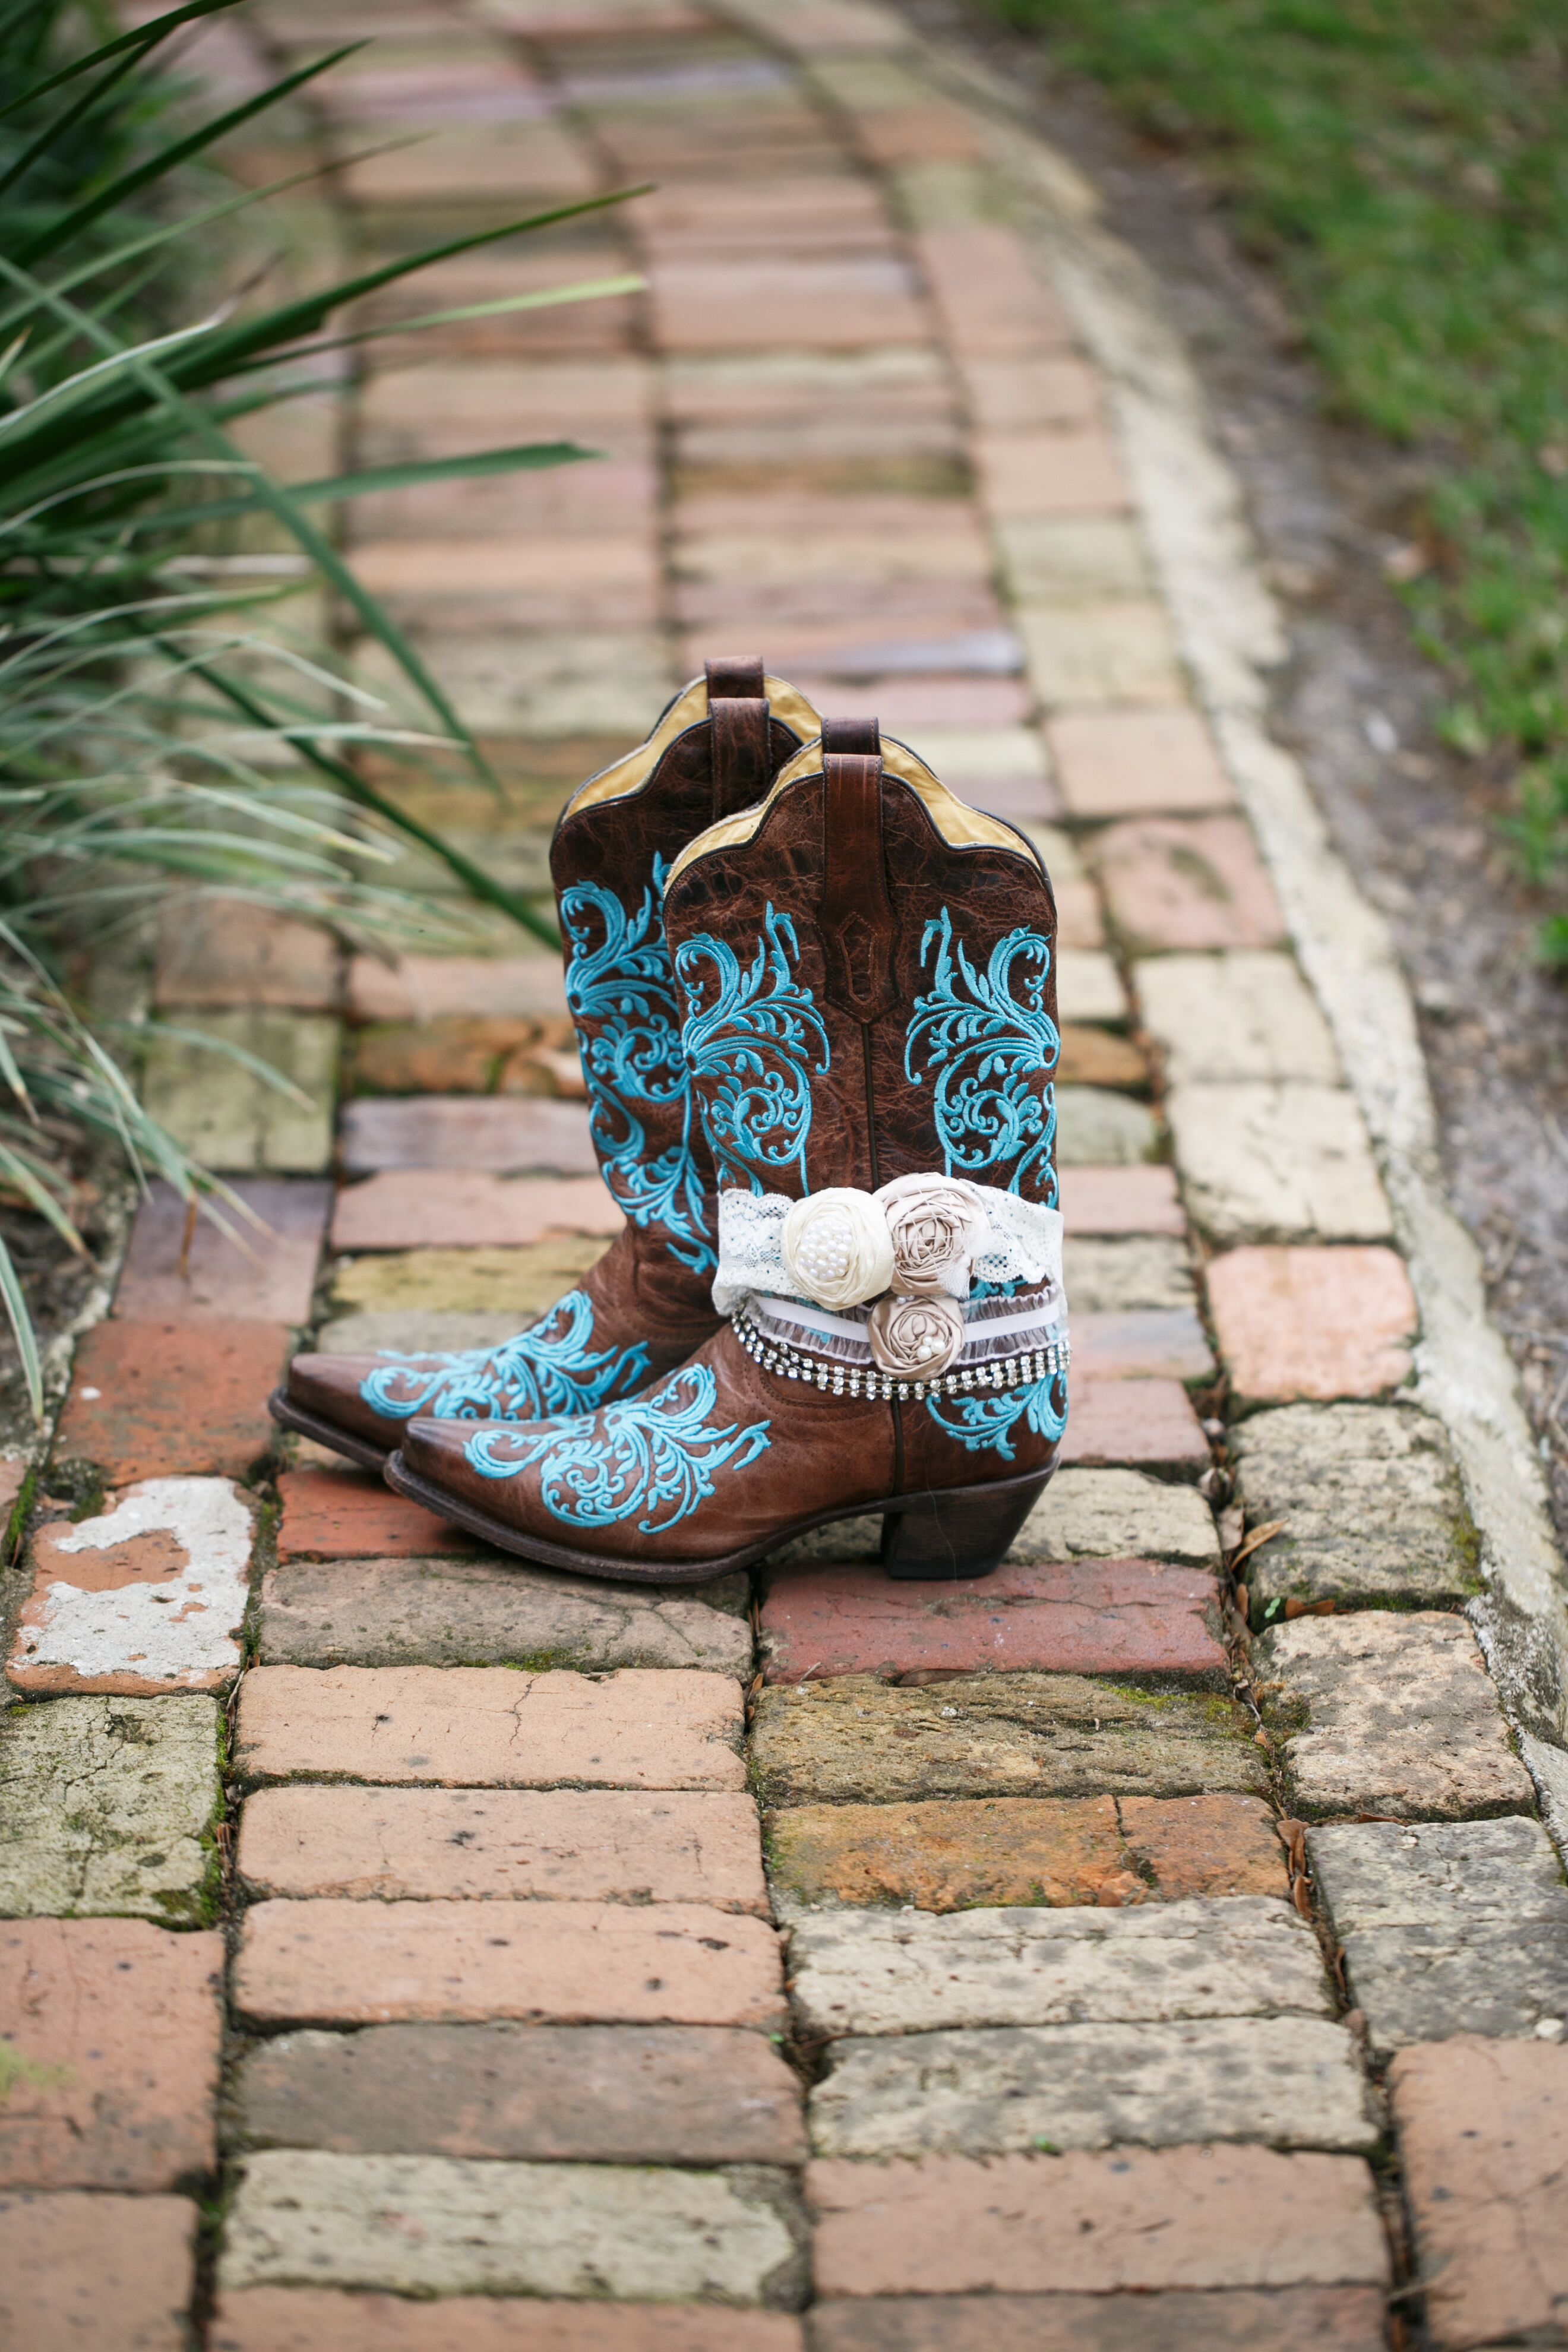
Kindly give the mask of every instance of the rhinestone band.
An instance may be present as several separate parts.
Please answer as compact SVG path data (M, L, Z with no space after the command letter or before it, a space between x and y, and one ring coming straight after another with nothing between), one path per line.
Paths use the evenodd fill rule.
M916 1402L933 1396L987 1390L1001 1391L1043 1380L1067 1370L1071 1350L1066 1336L1018 1356L983 1362L950 1371L931 1381L904 1381L879 1370L814 1357L783 1340L764 1336L743 1310L733 1318L732 1328L742 1349L763 1370L787 1379L803 1381L832 1395L888 1401Z

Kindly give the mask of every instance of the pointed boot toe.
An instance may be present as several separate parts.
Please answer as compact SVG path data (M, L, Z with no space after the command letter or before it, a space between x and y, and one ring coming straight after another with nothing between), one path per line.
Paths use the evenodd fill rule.
M276 1422L370 1468L379 1468L397 1439L398 1423L380 1413L363 1394L366 1381L385 1366L375 1357L302 1353L292 1360L286 1381L269 1398L269 1412Z

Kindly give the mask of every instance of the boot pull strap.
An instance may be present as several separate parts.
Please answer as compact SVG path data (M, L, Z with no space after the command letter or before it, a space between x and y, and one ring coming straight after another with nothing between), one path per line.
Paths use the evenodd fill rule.
M881 749L879 721L875 719L826 719L821 725L821 746L824 753L851 753L867 755L880 759Z
M882 765L879 754L826 751L824 758L824 887L817 912L826 973L826 999L865 1024L891 1010L897 1000L894 958L897 925L888 889L884 860L881 803Z
M708 661L706 670L710 711L714 822L751 803L764 793L772 775L770 712L762 658L732 656Z

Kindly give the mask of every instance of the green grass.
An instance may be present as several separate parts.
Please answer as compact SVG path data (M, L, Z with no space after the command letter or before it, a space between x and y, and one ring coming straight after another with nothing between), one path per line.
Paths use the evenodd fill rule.
M1560 908L1568 895L1568 18L1558 0L991 0L1008 22L1042 36L1053 58L1098 79L1142 131L1194 157L1226 196L1242 242L1279 272L1338 410L1424 457L1427 490L1412 529L1421 567L1403 586L1421 643L1452 682L1443 729L1448 743L1511 787L1508 829L1527 873ZM1543 953L1568 965L1568 911L1542 923Z

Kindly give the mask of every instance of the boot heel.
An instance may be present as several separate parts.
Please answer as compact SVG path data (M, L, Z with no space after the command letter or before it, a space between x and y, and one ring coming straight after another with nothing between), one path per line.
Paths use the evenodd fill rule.
M1051 1475L1047 1472L985 1486L925 1492L910 1497L900 1509L883 1515L880 1562L889 1578L915 1580L977 1579L995 1571Z

